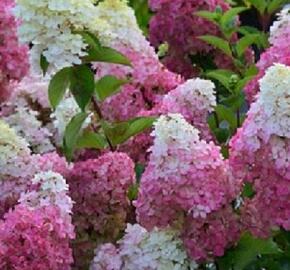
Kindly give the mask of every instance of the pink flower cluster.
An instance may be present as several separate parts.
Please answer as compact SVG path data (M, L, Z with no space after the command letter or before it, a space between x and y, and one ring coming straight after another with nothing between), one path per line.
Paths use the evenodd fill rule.
M236 177L241 177L245 183L251 183L255 194L253 198L246 198L242 210L242 219L245 227L258 237L266 237L270 235L272 229L281 226L286 230L290 229L290 158L290 135L289 131L290 123L290 102L289 98L290 68L284 65L275 65L268 69L265 76L260 81L260 90L255 103L253 103L245 121L242 127L232 139L230 143L231 148L230 155L230 164Z
M231 202L238 193L240 184L238 179L233 179L226 161L224 161L220 153L220 148L216 146L211 142L207 143L199 138L198 131L185 121L181 115L171 114L167 116L161 116L155 125L153 136L155 136L154 143L150 150L151 152L149 163L142 177L138 198L135 203L138 222L147 229L151 229L156 226L164 228L168 225L179 228L184 232L184 241L189 243L196 240L187 237L200 237L200 230L204 230L203 226L207 227L223 207ZM216 249L221 251L217 254L214 252L216 247L204 239L205 245L202 250L204 252L191 250L193 259L201 260L209 257L212 252L216 255L222 255L221 249ZM234 240L229 235L236 235L237 230L235 226L229 226L224 224L220 225L233 230L232 234L228 233L229 238L220 236L223 242L222 249L224 250L227 245ZM193 232L187 232L187 218L191 221L191 227L197 229Z
M77 265L82 266L92 259L92 253L97 244L105 240L109 241L117 238L126 225L126 219L130 208L130 204L127 195L129 187L134 183L135 179L134 165L130 158L125 153L113 153L109 152L101 156L97 159L89 159L85 161L75 163L68 178L68 182L70 186L70 193L72 198L75 202L73 209L73 221L75 225L78 239L75 245L75 257Z
M219 31L216 25L194 14L197 11L201 10L214 11L217 6L226 11L230 6L223 0L212 0L208 1L202 0L178 0L174 1L166 0L152 0L149 1L151 9L156 12L150 23L150 40L155 47L157 47L163 43L167 43L169 46L169 50L167 55L164 59L164 64L171 70L180 74L188 78L198 74L199 70L193 67L190 57L196 55L204 55L211 54L215 63L221 68L226 68L227 66L231 66L231 61L222 53L197 38L198 36L205 35L220 35Z
M5 216L3 221L0 221L0 269L7 269L40 270L70 270L73 259L71 250L69 247L69 239L73 238L73 229L72 225L64 220L61 216L59 208L50 206L33 210L23 205L19 205L12 211L8 212Z
M71 217L72 205L72 200L67 196L68 188L64 178L59 174L51 171L37 173L32 180L30 190L22 193L17 206L12 210L5 214L4 218L0 223L0 265L1 269L33 269L69 270L73 261L72 255L72 251L69 246L70 240L74 238L74 228Z
M290 45L289 47L290 39L290 15L287 16L287 12L290 13L289 8L282 12L280 20L276 21L271 28L271 38L270 36L271 47L266 50L261 56L260 60L256 64L259 70L258 75L252 80L248 84L245 89L246 97L249 102L254 102L256 95L259 91L259 80L264 76L267 69L271 66L276 63L280 63L285 65L290 66Z
M198 261L216 257L223 256L226 250L230 245L235 243L239 240L240 234L240 224L238 219L238 215L235 214L230 206L227 206L209 214L206 219L202 219L196 220L191 216L187 216L184 222L182 234L183 243L187 251L188 255Z
M4 100L11 94L9 84L11 80L20 80L27 73L29 68L28 57L28 47L25 45L20 45L18 41L17 32L17 27L18 23L12 13L12 8L14 5L14 0L5 0L0 2L0 101Z

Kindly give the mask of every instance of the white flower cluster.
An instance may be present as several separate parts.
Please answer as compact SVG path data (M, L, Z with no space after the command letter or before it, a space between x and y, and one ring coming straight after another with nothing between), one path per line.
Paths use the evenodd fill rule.
M159 230L155 229L151 232L149 232L136 223L135 225L128 225L124 238L118 242L119 246L118 253L119 260L117 261L116 266L113 270L119 270L123 269L130 270L186 270L190 269L192 270L197 268L197 264L193 261L189 260L187 255L183 247L182 241L178 237L176 232L168 229L164 230ZM97 255L100 250L97 249L97 253L91 268L92 270L109 269L107 268L100 268L105 266L104 261L104 256L101 257ZM122 262L122 266L117 262L121 260Z
M140 52L144 54L147 53L150 55L156 55L153 48L149 44L139 27L134 13L133 9L128 6L126 0L105 0L107 1L100 2L96 8L96 13L99 18L103 20L104 23L100 26L99 31L99 37L102 43L107 46L115 47L119 47L120 44L131 47L135 51Z
M16 131L17 135L23 138L25 138L31 147L34 153L40 153L40 154L52 151L55 149L51 142L52 135L47 128L43 127L41 122L37 118L39 113L37 112L25 107L17 107L15 112L4 119L10 126L12 128Z
M40 0L16 0L15 15L23 21L19 30L20 41L27 43L32 43L33 47L31 51L32 65L39 69L40 54L43 54L54 69L58 69L75 64L81 64L81 57L85 55L84 49L87 47L80 35L73 33L74 30L80 30L87 29L91 30L95 29L98 24L98 19L95 13L95 7L92 0Z
M280 64L276 64L267 70L265 75L260 81L260 92L258 96L257 102L257 106L263 109L263 113L260 117L264 118L256 121L260 122L261 126L266 132L268 134L275 134L279 136L290 138L290 67Z
M38 186L37 190L31 191L26 193L22 193L18 203L23 203L31 208L35 208L52 205L58 206L63 214L67 214L71 213L72 209L72 202L71 198L67 194L68 190L68 186L64 178L59 174L52 171L45 172L41 172L35 175L31 183Z
M16 135L15 131L11 128L10 128L8 124L1 120L0 121L0 180L8 180L9 178L20 177L25 178L30 172L28 165L30 162L30 151L27 142L23 139Z
M158 120L155 122L153 131L150 135L154 137L154 143L150 150L152 152L151 156L154 157L156 167L162 166L166 160L166 164L170 167L166 167L167 173L171 173L172 171L176 171L176 167L183 166L179 161L179 160L172 157L170 153L170 149L178 149L181 151L187 151L193 147L194 142L199 141L199 131L188 123L181 114L169 114L160 116Z
M48 78L44 77L41 75L32 74L32 73L25 77L16 85L15 85L12 93L7 105L10 105L10 107L14 107L28 106L28 99L31 103L35 103L43 109L51 108L50 107L48 95L48 86L49 82Z
M287 32L289 36L290 20L290 6L286 6L278 15L278 18L273 24L270 28L270 38L269 40L272 45L276 43L274 42L282 36L280 35Z

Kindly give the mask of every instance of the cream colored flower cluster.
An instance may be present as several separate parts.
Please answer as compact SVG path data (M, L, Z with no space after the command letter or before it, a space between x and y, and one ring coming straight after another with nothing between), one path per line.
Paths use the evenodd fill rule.
M31 51L31 56L32 62L36 68L39 66L40 56L42 54L46 57L47 61L52 64L52 68L58 69L75 64L81 64L80 58L86 54L84 51L87 46L80 35L73 32L74 31L87 29L91 31L98 25L98 20L95 14L95 6L91 0L41 0L17 0L16 3L15 13L22 21L19 31L19 35L22 42L28 43L32 43L33 47Z
M264 109L261 121L257 120L261 125L266 132L270 135L275 134L279 136L290 138L290 67L282 64L276 64L268 69L265 76L260 80L260 93L257 102L257 106Z

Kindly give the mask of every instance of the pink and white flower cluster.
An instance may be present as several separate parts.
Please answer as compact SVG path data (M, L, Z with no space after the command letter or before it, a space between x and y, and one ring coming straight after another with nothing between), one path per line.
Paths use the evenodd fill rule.
M243 126L233 138L230 143L231 148L230 155L230 164L236 177L242 177L244 181L252 184L255 194L253 198L245 200L242 215L242 219L246 227L254 234L258 236L267 237L274 228L280 226L287 230L290 230L290 206L289 202L290 194L290 187L289 183L290 177L290 94L290 67L280 64L276 64L267 70L265 75L260 81L260 90L255 103L253 103Z
M4 219L0 223L0 265L2 269L6 269L10 268L17 269L65 269L69 270L73 261L72 252L70 245L70 240L74 238L74 227L71 220L72 202L70 198L67 194L68 186L61 175L50 171L46 172L41 172L35 175L31 182L32 186L31 190L22 194L18 204L15 208L4 215Z
M138 198L135 203L138 222L147 229L152 229L156 226L162 228L172 226L181 230L184 242L190 248L188 251L194 259L198 260L207 258L212 254L217 256L222 255L225 248L236 239L239 229L233 216L224 223L218 217L218 222L222 232L218 235L211 231L211 222L216 223L216 218L224 212L227 217L235 214L228 209L223 210L235 197L239 191L239 180L233 178L227 163L220 154L220 148L212 142L208 143L199 138L199 131L185 121L181 115L175 114L170 114L166 116L161 116L155 124L155 129L152 134L155 138L151 151L150 159L142 178ZM212 243L205 240L200 241L201 234L204 230L208 231L203 236L219 237L221 241ZM199 238L200 246L196 245L195 238Z
M197 264L193 261L189 260L177 232L169 229L163 230L154 229L151 233L139 225L132 225L128 224L125 235L118 243L118 248L112 244L105 244L99 247L96 251L96 255L93 261L90 270L102 270L104 269L119 270L123 269L132 270L136 269L141 270L174 269L179 270L193 270L197 268Z

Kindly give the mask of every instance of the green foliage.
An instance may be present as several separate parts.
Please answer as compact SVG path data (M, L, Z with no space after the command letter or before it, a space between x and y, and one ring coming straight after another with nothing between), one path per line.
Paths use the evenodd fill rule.
M78 139L80 135L81 129L84 123L88 116L88 114L83 112L81 112L73 117L70 122L67 126L65 130L63 145L64 149L64 153L67 159L70 160L72 159L74 151L76 147Z
M217 96L217 106L214 113L209 117L208 122L211 130L222 147L223 154L226 158L228 154L228 143L230 139L235 133L238 127L240 127L245 117L245 110L246 104L243 92L244 88L247 84L257 73L257 69L253 64L248 62L247 57L247 50L255 45L259 48L263 48L267 46L267 35L252 27L243 26L239 27L237 23L237 16L241 13L246 11L249 7L242 7L238 6L223 12L222 9L217 7L215 11L211 12L207 11L200 11L195 14L215 23L219 27L222 37L217 37L208 35L199 37L202 40L213 46L221 51L231 59L233 63L233 67L231 70L217 69L214 65L202 66L203 71L202 73L205 78L213 80L216 86Z
M108 143L104 135L102 135L102 134L89 131L84 131L82 135L78 138L76 147L79 149L85 148L100 149L104 149L108 147Z
M98 81L96 82L95 87L96 93L98 100L103 101L108 97L109 97L119 92L121 86L129 82L129 80L125 79L119 79L114 76L108 75L106 76L105 76Z
M94 74L87 65L79 65L79 66L75 66L71 68L70 77L70 90L81 110L84 111L89 103L90 103L91 98L93 95L95 88L94 78Z
M152 14L149 9L147 0L129 0L129 5L134 9L136 18L140 28L141 28L145 35L149 34L148 33L148 27L150 19L152 15Z
M128 58L119 52L112 48L102 46L97 38L97 37L90 33L85 31L81 32L76 32L80 35L81 35L84 40L88 45L87 52L88 55L84 57L83 58L84 63L97 62L105 62L119 64L126 65L130 66L130 62Z
M215 36L209 35L205 35L203 36L199 36L198 38L221 50L222 51L227 55L231 57L232 57L232 53L231 51L229 42L221 38Z
M46 76L47 69L48 71L49 63L46 58L43 54L41 54L40 59L40 66L44 76L45 74Z
M142 132L151 127L156 118L151 117L139 117L125 122L115 123L114 124L103 121L103 123L102 123L105 133L109 139L113 146L124 143L126 141L131 137L136 135Z
M53 109L55 109L59 104L63 98L70 84L71 70L71 68L64 68L56 73L52 78L50 81L49 85L48 92L50 103Z
M267 255L276 255L282 253L278 245L274 242L272 238L266 239L255 238L248 233L245 233L241 238L237 246L234 248L228 251L226 255L220 259L218 261L219 268L225 270L246 270L249 265L259 259L260 256Z
M217 70L213 70L205 73L206 77L211 78L209 79L214 79L218 81L230 92L231 92L231 84L230 82L232 77L236 75L236 73L232 71L228 70L218 69Z
M252 184L247 182L248 183L245 183L242 194L243 197L249 198L253 198L255 194L255 192L253 188L253 185Z
M244 4L248 6L252 6L257 9L260 14L263 15L267 14L271 14L275 13L278 10L284 5L290 2L288 1L290 0L244 0Z

